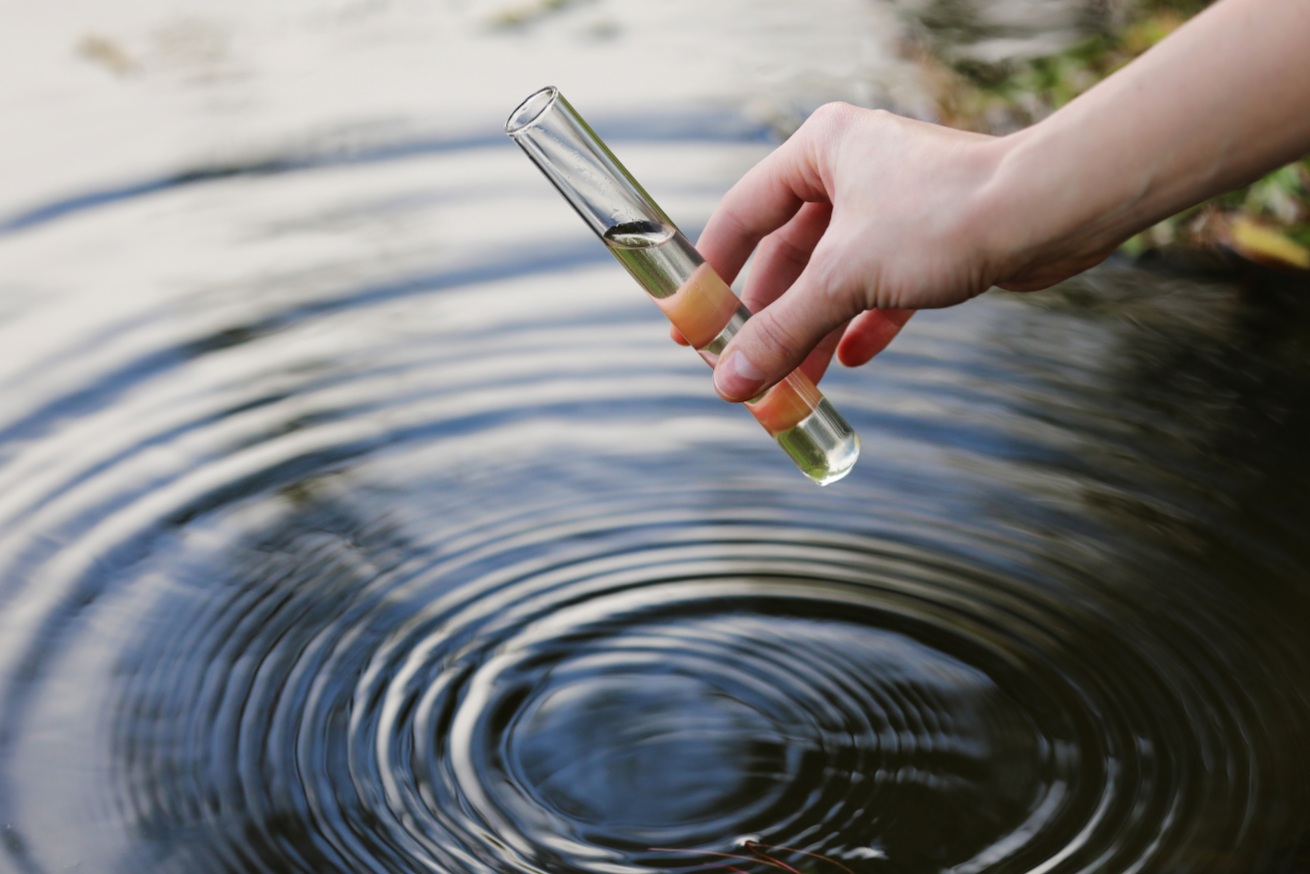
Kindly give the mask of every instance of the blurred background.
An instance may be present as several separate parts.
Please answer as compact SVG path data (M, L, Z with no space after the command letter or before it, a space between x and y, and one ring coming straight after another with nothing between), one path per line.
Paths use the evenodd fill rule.
M863 437L863 458L850 478L822 490L805 480L745 413L717 400L702 362L668 342L663 318L502 132L505 116L535 88L556 84L693 240L725 190L824 103L835 99L1003 135L1041 118L1151 46L1205 4L1188 0L839 0L716 2L322 0L98 3L65 0L0 9L0 641L0 872L645 872L1296 872L1310 866L1310 475L1305 436L1310 428L1310 171L1303 162L1149 230L1100 267L1044 293L990 293L963 307L923 314L869 367L831 372L824 390Z

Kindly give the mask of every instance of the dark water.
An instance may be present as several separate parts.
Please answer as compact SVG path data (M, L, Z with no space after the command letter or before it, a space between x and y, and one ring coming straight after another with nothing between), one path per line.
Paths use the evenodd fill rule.
M0 341L0 870L18 872L623 872L701 870L840 872L1300 872L1310 866L1310 292L1267 277L1197 279L1110 264L1060 289L1027 297L993 294L953 311L926 313L871 367L832 374L824 387L863 437L863 457L850 478L822 491L803 479L747 415L716 400L700 360L667 342L661 317L507 142L476 140L385 149L354 163L303 161L69 203L7 227ZM614 145L689 231L759 150L753 134L694 119L661 144L615 126ZM744 839L785 847L770 868Z

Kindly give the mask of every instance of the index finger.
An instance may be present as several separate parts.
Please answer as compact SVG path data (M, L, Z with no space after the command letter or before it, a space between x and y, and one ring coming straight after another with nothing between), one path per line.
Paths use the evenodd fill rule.
M789 140L755 166L729 190L710 219L697 244L697 249L726 282L731 283L763 237L786 225L806 202L830 202L814 163L807 136L803 127Z

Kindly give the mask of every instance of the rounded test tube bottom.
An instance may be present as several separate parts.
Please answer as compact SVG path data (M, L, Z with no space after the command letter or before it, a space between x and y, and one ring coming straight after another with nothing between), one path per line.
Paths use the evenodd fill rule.
M840 480L850 472L858 458L860 450L858 435L817 388L809 378L799 371L795 371L761 397L745 405L793 461L805 476L822 486Z

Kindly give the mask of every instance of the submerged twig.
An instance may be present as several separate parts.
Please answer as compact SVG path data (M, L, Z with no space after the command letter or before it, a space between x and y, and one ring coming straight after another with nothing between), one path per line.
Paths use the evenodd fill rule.
M800 870L764 852L770 850L791 853L817 859L834 865L847 874L855 874L852 870L837 860L820 854L783 846L765 844L755 841L747 841L742 845L753 852L753 856L704 850L655 847L647 848L652 852L664 852L681 853L752 862L761 862L766 865L785 871L789 874L804 874ZM718 869L739 874L748 874L740 869L723 863Z

